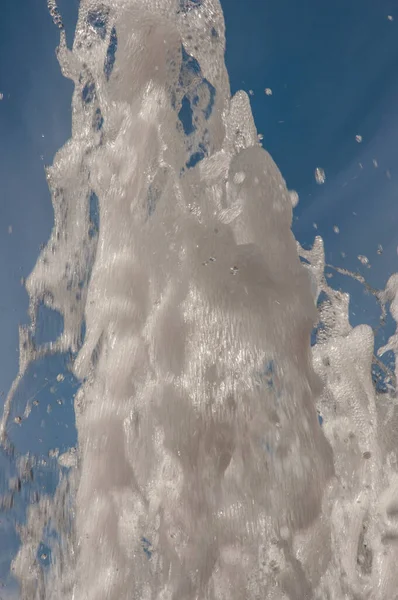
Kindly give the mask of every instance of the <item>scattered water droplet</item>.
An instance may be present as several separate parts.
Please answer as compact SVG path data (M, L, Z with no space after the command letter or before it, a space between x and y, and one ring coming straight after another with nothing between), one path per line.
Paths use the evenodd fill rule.
M377 254L381 255L383 252L383 248L381 244L378 245Z
M61 372L59 375L58 373L56 380L57 378L57 382L60 382L64 380L65 378L63 374Z
M21 416L17 416L14 418L14 422L17 424L21 424L22 420Z
M47 0L47 6L54 23L59 29L63 29L63 25L61 16L59 12L56 0Z
M289 193L291 201L291 202L294 209L297 205L299 201L299 197L298 193L294 190L291 190Z
M341 233L340 232L339 227L335 225L333 228L334 232L337 234Z
M315 179L317 183L317 184L321 185L325 183L326 177L324 169L317 167L315 170Z
M273 93L271 88L265 88L265 94L268 96L272 96Z
M317 223L315 223L314 221L313 225L314 229L316 229L317 231L318 227Z
M239 270L237 266L232 266L230 270L231 274L235 275Z
M369 265L369 260L366 256L362 255L358 255L358 260L364 265Z
M394 19L392 15L388 15L388 17L387 17L389 21L393 21Z
M378 168L378 161L375 159L373 159L373 164L375 168Z
M0 101L3 100L4 96L3 93L0 92Z
M249 91L249 95L252 96L254 96L254 92L251 88Z
M358 143L362 143L363 139L361 135L357 134L355 137L356 142Z
M11 224L10 226L9 224L8 229L8 233L11 234L12 234L13 229Z

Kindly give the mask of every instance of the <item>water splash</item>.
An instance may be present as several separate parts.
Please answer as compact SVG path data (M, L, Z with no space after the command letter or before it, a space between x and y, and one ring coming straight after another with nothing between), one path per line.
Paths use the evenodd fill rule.
M348 316L348 296L327 286L322 240L317 238L311 251L298 248L290 229L296 195L289 192L272 158L260 146L247 95L241 91L231 98L224 61L225 29L219 0L82 0L73 48L69 51L56 3L48 3L61 34L58 56L63 74L74 81L72 136L47 172L55 214L54 230L26 284L30 299L31 326L21 329L20 372L7 399L1 433L5 444L13 396L31 361L59 352L71 352L71 369L82 384L74 400L79 450L65 453L58 459L65 470L54 498L44 496L30 508L13 568L24 599L125 600L249 600L392 598L398 585L394 563L397 559L396 522L397 459L393 441L397 417L394 393L376 394L372 380L373 332L366 326L351 328ZM35 342L38 309L43 304L64 317L58 340L42 344ZM395 278L378 298L384 311L388 302L397 322ZM383 350L397 350L395 335ZM316 343L310 348L311 333L317 324Z

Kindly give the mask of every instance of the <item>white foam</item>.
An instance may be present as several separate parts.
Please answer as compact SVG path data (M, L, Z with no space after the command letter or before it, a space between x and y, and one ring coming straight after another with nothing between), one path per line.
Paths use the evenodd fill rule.
M30 361L43 354L68 349L78 353L72 368L83 384L74 401L79 442L78 456L68 452L58 459L70 472L63 476L55 500L45 498L31 510L14 567L24 598L91 600L248 600L356 599L389 600L395 592L397 460L394 447L395 406L376 396L371 379L374 334L366 326L351 328L348 317L348 297L325 284L323 242L318 237L311 252L298 248L290 229L296 196L290 193L272 158L260 147L247 95L241 91L231 99L224 59L224 24L219 1L129 0L82 0L73 51L68 51L56 3L51 1L51 11L62 32L58 55L63 73L74 80L72 138L58 153L48 174L55 215L54 230L26 285L31 299L32 328L21 331L20 379ZM58 341L40 350L31 343L38 302L42 299L64 316L64 331ZM50 519L59 532L50 570L43 574L34 557L43 529ZM321 291L328 296L319 313L325 329L311 353L310 334L318 319L316 304ZM90 233L89 197L94 192L99 202L99 230ZM179 119L180 108L190 100L192 112L191 133ZM185 166L198 150L204 155L196 166ZM8 399L2 433L4 438L13 389ZM385 301L395 298L396 285L388 286ZM84 344L78 346L83 318L86 324ZM118 37L114 67L109 49ZM325 420L320 428L316 410Z

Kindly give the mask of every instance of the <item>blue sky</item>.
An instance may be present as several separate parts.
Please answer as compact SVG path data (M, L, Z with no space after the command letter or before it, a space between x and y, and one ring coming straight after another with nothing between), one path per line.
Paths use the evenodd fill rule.
M264 144L276 161L289 185L301 194L293 229L301 243L310 244L316 232L324 236L328 262L363 272L372 285L382 286L390 274L397 270L398 214L396 203L398 188L398 121L397 117L398 83L398 12L395 0L223 0L227 30L227 63L233 92L239 89L253 90L252 105L258 130L264 135ZM0 391L7 391L17 370L18 356L18 322L26 322L27 296L19 280L29 274L36 260L40 245L48 238L52 223L52 208L44 174L44 165L49 163L70 134L72 84L61 76L55 56L58 34L48 13L45 0L11 2L0 0L3 4L0 25L0 143L0 278L2 283L0 306ZM374 306L357 284L340 277L335 284L353 293L353 322L375 319ZM70 43L77 14L78 0L58 0ZM36 379L28 378L20 399L40 389L46 375L38 366ZM55 404L45 431L64 426ZM317 186L313 174L316 167L324 168L327 177L325 185ZM49 385L39 395L44 408L55 396L49 397ZM357 254L367 255L373 268L361 267ZM67 404L70 387L56 392ZM33 415L31 433L41 420ZM378 244L383 244L384 254L377 255ZM359 145L354 138L358 133L364 139ZM59 364L54 364L51 377L55 377ZM264 88L272 88L272 96L265 95ZM333 225L338 225L340 234L333 232ZM64 422L70 422L70 412ZM50 446L54 439L44 442ZM64 441L68 434L63 430Z

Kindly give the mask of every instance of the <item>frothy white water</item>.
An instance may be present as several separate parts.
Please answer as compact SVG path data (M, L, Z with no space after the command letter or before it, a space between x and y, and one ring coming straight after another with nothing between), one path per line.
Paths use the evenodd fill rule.
M398 584L395 562L398 558L398 477L395 439L397 417L393 394L376 396L371 377L373 334L367 326L351 328L348 318L348 297L326 286L322 241L318 238L311 252L298 249L290 228L294 201L271 157L259 146L247 95L241 91L231 99L224 59L225 42L223 16L218 0L82 0L73 51L67 49L62 23L53 0L49 6L62 34L58 55L63 73L74 81L72 138L58 153L47 173L55 212L54 230L26 285L31 299L32 326L21 331L20 379L31 361L47 353L71 350L74 354L73 371L82 383L75 402L79 447L76 465L69 455L61 458L70 475L61 481L55 499L44 497L30 511L14 567L25 599L122 600L254 600L353 599L394 600ZM57 341L39 349L32 341L39 301L62 313L65 330ZM49 521L56 528L51 567L44 572L35 560L39 541ZM380 303L392 302L394 319L396 280L392 278ZM320 318L324 327L311 351L310 334ZM1 431L5 440L11 391ZM321 291L327 296L318 316L316 305ZM80 344L82 321L85 325L84 343ZM396 349L395 337L386 349Z

